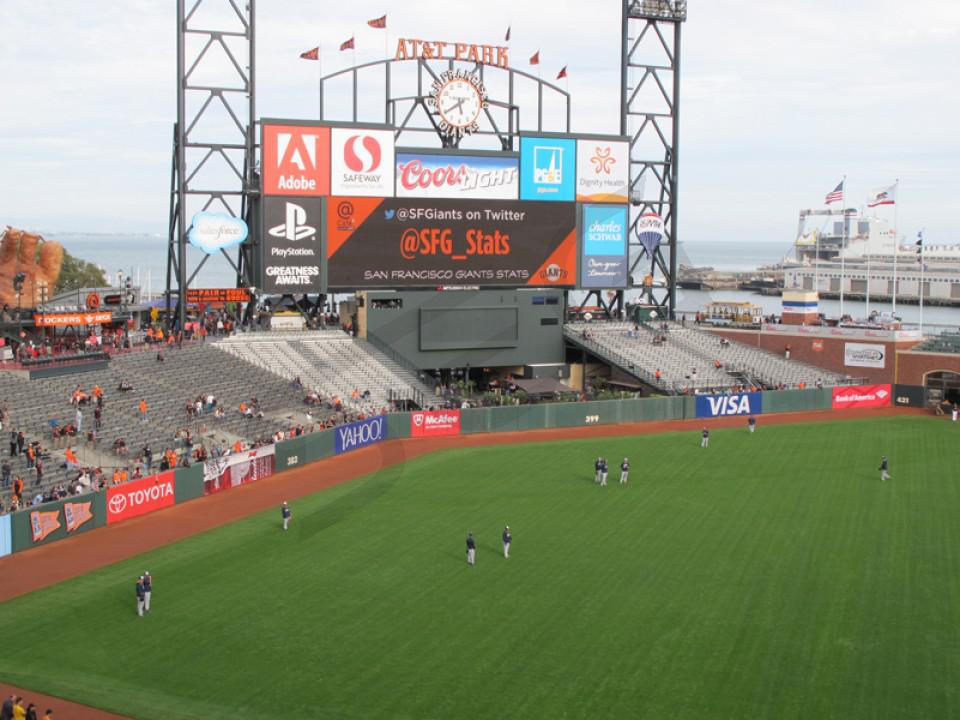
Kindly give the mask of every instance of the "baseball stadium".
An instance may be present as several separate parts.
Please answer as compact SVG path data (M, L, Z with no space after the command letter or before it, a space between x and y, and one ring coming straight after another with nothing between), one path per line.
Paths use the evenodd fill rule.
M956 447L960 336L889 323L840 323L819 312L817 291L783 292L781 313L769 316L735 304L689 314L678 307L678 181L681 31L688 17L685 0L623 0L620 29L620 133L612 135L573 132L570 92L511 57L510 30L502 44L397 37L384 58L319 75L319 115L309 118L256 116L256 16L253 1L195 24L203 0L177 2L177 110L173 130L166 286L157 294L128 277L111 279L34 229L6 227L0 247L0 462L0 611L2 716L93 719L399 718L948 718L960 716L960 568ZM217 83L195 72L218 44L234 59ZM195 282L206 263L225 263L237 281L225 288ZM205 114L222 101L234 122L204 128ZM643 52L652 42L668 61ZM387 15L366 22L385 30Z

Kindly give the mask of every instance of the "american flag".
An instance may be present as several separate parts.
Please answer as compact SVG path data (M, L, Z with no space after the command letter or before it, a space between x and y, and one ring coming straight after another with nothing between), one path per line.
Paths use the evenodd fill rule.
M843 189L844 181L841 181L834 190L828 193L825 197L825 204L828 205L834 202L843 202Z

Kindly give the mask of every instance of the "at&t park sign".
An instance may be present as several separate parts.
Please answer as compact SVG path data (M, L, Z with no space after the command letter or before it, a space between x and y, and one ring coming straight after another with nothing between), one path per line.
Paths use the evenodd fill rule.
M444 59L477 63L505 68L509 67L509 47L503 46L416 39L398 38L394 60L419 60Z

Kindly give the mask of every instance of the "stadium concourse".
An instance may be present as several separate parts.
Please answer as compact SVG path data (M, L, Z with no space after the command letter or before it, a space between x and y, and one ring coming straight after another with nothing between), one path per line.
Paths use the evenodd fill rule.
M15 478L22 478L24 487L17 508L31 506L38 495L46 501L75 491L80 476L82 491L149 474L143 449L150 446L154 473L164 460L174 466L269 442L280 437L317 430L393 409L399 403L434 395L412 372L404 369L374 347L339 330L291 334L246 333L215 342L168 346L160 352L146 347L114 355L106 369L87 373L28 379L15 372L4 372L0 404L7 409L0 462L10 464L11 483L0 488L2 511L12 509ZM23 452L9 453L10 431L24 432ZM96 428L94 386L104 391L100 428ZM43 470L39 483L36 464L26 450L32 446ZM146 402L146 418L141 417L140 400Z
M709 332L677 322L647 323L580 321L566 324L563 331L567 340L639 379L670 394L728 390L732 387L755 387L759 389L784 389L841 385L850 383L852 379L737 342L724 340Z

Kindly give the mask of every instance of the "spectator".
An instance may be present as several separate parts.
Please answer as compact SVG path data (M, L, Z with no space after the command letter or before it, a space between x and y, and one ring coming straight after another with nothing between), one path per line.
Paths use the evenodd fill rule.
M142 397L138 406L138 412L139 418L141 423L146 423L148 418L148 407L147 402Z

